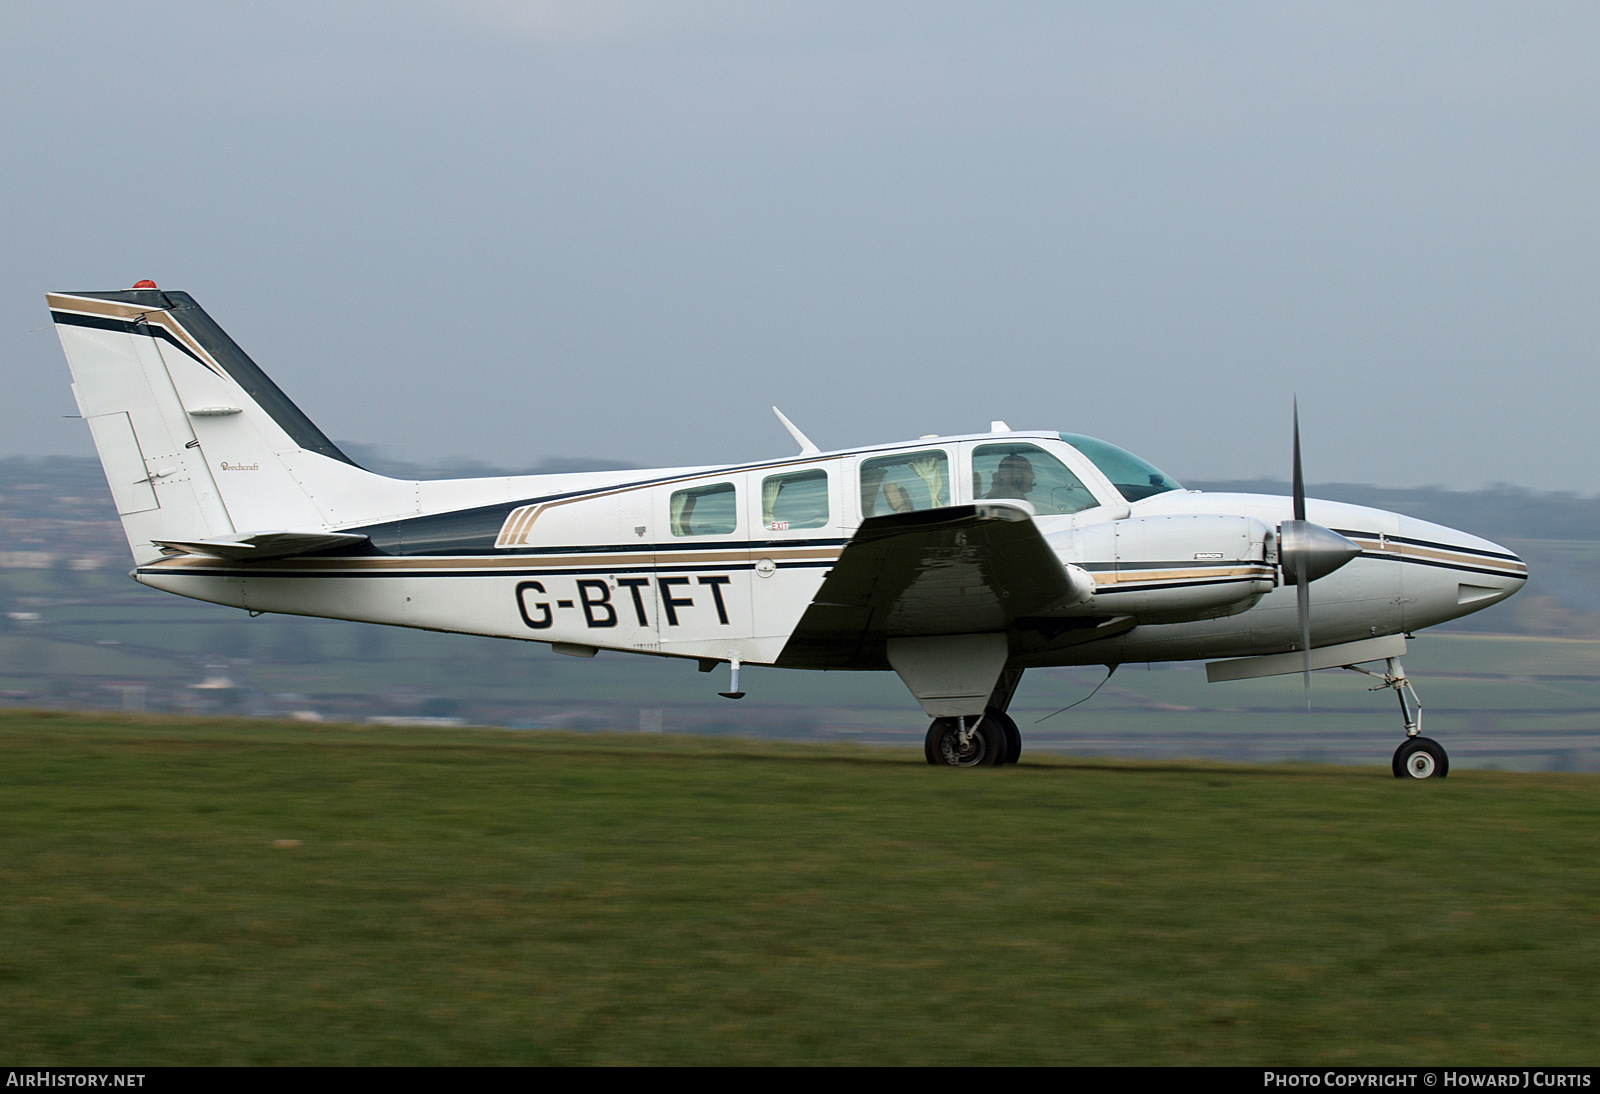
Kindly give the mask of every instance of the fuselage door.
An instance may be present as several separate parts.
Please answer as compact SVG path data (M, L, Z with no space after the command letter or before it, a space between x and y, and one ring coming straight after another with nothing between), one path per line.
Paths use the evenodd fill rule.
M805 611L823 577L837 559L848 534L842 524L843 461L833 460L810 466L790 466L752 474L746 505L751 526L752 596L755 635L760 638L787 639Z
M738 472L655 487L653 491L654 524L658 529L653 588L656 606L655 622L663 652L720 659L752 659L747 647L752 631L750 537L749 521L742 502L748 475Z

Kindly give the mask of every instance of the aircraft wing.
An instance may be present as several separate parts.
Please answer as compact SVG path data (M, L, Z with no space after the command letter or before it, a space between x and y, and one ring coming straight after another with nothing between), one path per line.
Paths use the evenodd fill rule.
M193 540L172 540L158 539L151 541L157 546L188 554L205 555L235 561L274 559L308 554L367 541L368 536L348 533L301 533L271 531L258 533Z
M883 640L894 637L1005 632L1017 621L1085 604L1093 594L1093 579L1083 571L1069 570L1042 536L1028 511L1017 504L987 502L871 518L862 522L806 610L777 663L797 667L873 667L882 657Z

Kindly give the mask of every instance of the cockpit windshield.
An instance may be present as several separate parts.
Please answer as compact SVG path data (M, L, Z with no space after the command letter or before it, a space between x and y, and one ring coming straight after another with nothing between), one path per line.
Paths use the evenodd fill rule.
M1086 436L1063 433L1059 437L1087 458L1105 475L1128 502L1134 502L1165 492L1184 489L1181 485L1144 460L1112 444Z

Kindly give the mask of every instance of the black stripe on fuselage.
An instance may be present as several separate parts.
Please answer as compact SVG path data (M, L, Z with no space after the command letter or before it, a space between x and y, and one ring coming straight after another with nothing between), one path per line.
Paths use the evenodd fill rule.
M1153 570L1198 570L1226 568L1255 567L1271 570L1270 566L1262 561L1251 559L1228 560L1154 561L1076 562L1070 564L1095 573L1108 572Z
M511 578L629 574L657 574L746 571L755 569L752 563L726 563L673 567L651 566L608 567L596 566L555 568L541 567L449 568L446 564L436 569L367 569L334 570L268 569L263 565L249 566L225 565L200 567L168 568L157 565L137 567L135 573L141 576L214 578L323 579L468 578ZM1220 578L1170 582L1134 582L1096 586L1095 595L1109 595L1260 581L1262 575L1242 575ZM1362 557L1441 568L1464 573L1526 580L1525 576L1434 561L1364 553ZM834 567L837 560L779 562L779 569L812 569Z
M1242 576L1234 577L1151 583L1135 583L1131 582L1096 586L1094 593L1097 597L1101 595L1130 592L1147 592L1237 583L1249 583L1262 580L1262 576Z
M455 569L374 569L328 570L266 569L264 563L253 566L189 566L179 569L155 565L138 567L134 573L146 576L176 577L239 578L243 577L293 579L309 578L328 579L487 577L505 578L538 576L622 574L672 574L685 573L751 571L755 565L750 563L700 564L675 567L646 566L608 567L599 566L554 568L510 567ZM778 563L778 569L799 569L833 567L836 560Z
M1414 546L1504 560L1519 563L1524 561L1515 554L1482 550L1459 545L1364 531L1329 529L1348 538L1355 538L1402 543Z
M1467 573L1509 578L1526 582L1528 574L1505 570L1466 566L1456 563L1375 552L1364 551L1359 557L1377 560L1452 570Z

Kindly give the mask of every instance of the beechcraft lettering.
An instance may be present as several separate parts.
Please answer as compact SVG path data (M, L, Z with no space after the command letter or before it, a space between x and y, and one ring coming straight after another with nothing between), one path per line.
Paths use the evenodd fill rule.
M1305 498L1295 413L1291 497L1192 492L1138 456L1088 435L992 425L987 431L824 452L779 412L800 451L792 456L737 465L438 481L400 481L362 470L301 412L188 295L141 282L129 291L48 294L75 386L143 585L245 609L546 642L559 652L588 656L606 650L729 665L729 698L740 698L740 666L895 672L931 719L924 750L929 763L970 768L1016 762L1023 742L1006 710L1027 668L1204 659L1213 682L1299 672L1331 668L1363 671L1397 694L1404 735L1391 760L1396 777L1439 778L1449 771L1445 749L1421 733L1422 710L1401 662L1411 633L1498 604L1523 586L1528 569L1515 554L1482 538L1399 514Z

